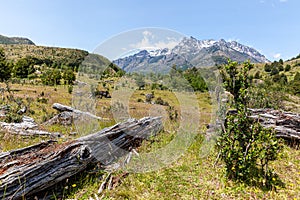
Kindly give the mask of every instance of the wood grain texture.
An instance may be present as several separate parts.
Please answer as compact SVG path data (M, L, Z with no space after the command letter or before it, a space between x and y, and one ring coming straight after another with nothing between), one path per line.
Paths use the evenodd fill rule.
M99 163L105 167L115 162L122 156L127 154L131 149L140 145L142 140L146 139L150 136L157 133L162 127L162 123L160 117L152 118L148 117L139 120L131 119L127 121L102 130L96 133L82 137L72 141L59 144L55 141L51 140L35 145L24 148L2 153L0 155L0 199L21 199L24 197L31 196L44 190L86 169L89 164L94 164Z

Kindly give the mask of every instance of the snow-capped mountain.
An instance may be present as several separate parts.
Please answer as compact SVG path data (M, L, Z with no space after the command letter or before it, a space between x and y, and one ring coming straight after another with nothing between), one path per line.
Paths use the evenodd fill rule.
M151 57L152 56L159 56L169 54L171 53L170 49L166 48L162 48L164 49L159 49L148 51Z
M148 51L147 50L143 50L133 55L113 61L113 62L126 71L132 72L137 71L155 71L164 72L169 70L171 66L175 65L182 68L188 68L193 66L197 67L212 66L226 63L228 58L229 58L235 61L242 62L246 60L249 60L254 63L262 63L269 62L266 57L253 48L241 44L235 41L228 42L223 39L218 41L210 39L208 40L198 40L193 37L188 38L184 38L172 49L167 48Z

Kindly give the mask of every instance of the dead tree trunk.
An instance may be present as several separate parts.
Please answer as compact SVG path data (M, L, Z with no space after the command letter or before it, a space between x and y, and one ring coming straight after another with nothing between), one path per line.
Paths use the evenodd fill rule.
M42 130L38 130L38 124L32 118L25 116L23 116L22 121L21 123L12 123L0 122L0 130L13 134L25 136L49 136L53 138L58 137L62 136L61 135L60 133L53 133Z
M126 122L115 125L109 128L104 129L94 134L85 136L73 141L59 144L55 141L49 141L45 142L25 148L4 152L0 154L0 199L19 199L33 195L42 191L86 169L89 164L99 163L104 166L112 164L119 158L127 153L133 148L140 145L141 141L156 133L161 129L162 125L160 118L144 118L140 120L131 119Z
M102 120L103 120L102 118L88 112L84 112L80 110L78 110L69 106L63 105L58 103L54 103L51 107L59 111L60 112L68 112L73 113L79 115L84 115L95 119Z
M277 110L269 109L249 109L251 113L250 117L259 121L261 125L267 128L274 128L276 132L276 136L281 138L293 140L300 140L300 115L295 113L281 111Z
M249 109L250 113L249 117L256 121L260 122L261 125L266 128L273 128L276 132L276 137L285 139L297 142L297 143L300 142L300 115L295 113L281 111L277 110L269 109ZM217 130L221 128L222 128L222 122L217 123L219 124L210 124L207 126L208 130L207 131L208 135L215 132ZM227 114L230 115L234 115L238 112L235 110L229 110Z

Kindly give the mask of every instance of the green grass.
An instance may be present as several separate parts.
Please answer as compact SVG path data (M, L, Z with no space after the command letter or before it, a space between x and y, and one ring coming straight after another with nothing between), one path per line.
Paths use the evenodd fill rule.
M299 189L300 177L299 169L300 163L299 159L300 151L285 146L284 152L280 158L272 164L278 173L281 180L285 183L285 187L277 187L277 191L266 191L254 186L251 187L241 183L237 183L227 180L223 175L223 167L222 162L218 162L216 166L214 166L216 159L216 152L212 151L210 155L203 158L199 147L202 142L202 136L198 135L193 144L181 158L171 165L157 171L142 173L130 173L127 177L123 179L121 184L113 190L106 190L104 193L104 199L300 199ZM85 182L84 188L77 191L67 198L87 199L95 195L102 181L97 179L97 181ZM119 171L114 173L116 177L123 172ZM164 141L164 138L159 139Z
M102 194L97 196L103 196L103 199L299 199L300 164L299 158L300 154L298 150L285 146L284 152L278 160L272 163L281 180L285 183L285 187L277 187L276 190L269 191L261 189L259 186L250 186L228 180L223 176L224 166L220 160L214 167L217 155L215 150L210 151L209 155L205 157L201 149L205 128L203 127L188 150L175 162L168 166L156 171L143 173L130 173L127 177L122 179L122 183L117 187L112 190L107 190ZM156 137L144 142L143 145L139 148L139 152L150 152L166 146L174 137L174 132L162 132ZM87 182L84 188L73 193L68 197L79 199L87 199L91 197L95 199L95 195L102 181L102 179L95 182ZM199 122L203 125L210 121L212 106L207 93L199 93L198 96L201 113L206 116ZM164 95L154 91L156 96L160 95L165 100L172 102L175 98L170 95ZM142 96L138 90L133 97L133 102ZM121 169L113 174L117 176L123 172ZM143 108L144 104L140 103L135 106L139 105ZM140 91L147 93L148 91Z
M105 190L102 194L98 195L97 192L101 184L106 173L96 168L91 169L83 173L79 174L61 186L64 194L64 198L84 199L95 198L95 194L106 199L300 199L300 151L289 147L285 147L280 159L272 163L281 180L285 183L285 187L279 187L273 191L266 191L256 186L251 187L241 183L237 183L227 180L223 174L224 167L221 161L214 165L217 155L216 151L212 150L208 156L204 156L206 152L201 149L205 131L205 125L208 124L213 116L212 113L213 106L208 93L196 93L198 101L201 118L199 119L200 127L192 144L180 158L168 166L155 171L143 173L130 173L125 177L122 176L126 170L122 169L113 173L113 177L121 177L120 182L113 190ZM171 121L167 118L167 106L154 105L141 102L137 102L139 98L144 99L146 94L151 92L151 90L136 90L130 98L129 111L132 117L139 118L147 116L155 111L166 114L164 119L165 129L155 137L150 138L148 141L144 141L142 145L138 150L141 154L159 150L169 144L175 137L175 131L178 126L179 121ZM42 121L43 116L55 112L51 107L53 102L57 102L70 105L72 96L67 92L67 88L63 86L53 87L47 86L21 85L15 84L11 87L16 91L13 95L26 99L27 96L34 100L31 104L31 108L36 112L32 115L38 122ZM0 147L5 151L30 145L46 139L45 137L24 137L0 133ZM97 99L96 104L96 114L102 117L112 118L111 99ZM180 108L179 102L175 95L168 91L158 91L154 91L155 98L160 97L176 109ZM59 125L55 125L47 127L42 127L47 130L64 133L65 138L59 142L78 137L69 134L76 129L74 126L66 127ZM99 127L102 128L115 124L114 120L99 122ZM41 103L36 100L43 90L45 98L49 99L47 103Z

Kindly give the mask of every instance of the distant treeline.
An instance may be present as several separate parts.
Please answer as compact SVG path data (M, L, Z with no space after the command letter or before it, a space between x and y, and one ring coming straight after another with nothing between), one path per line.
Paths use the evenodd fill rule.
M139 89L143 89L147 88L153 90L189 90L204 92L208 90L207 84L203 77L203 71L195 67L186 69L181 69L174 65L167 74L163 73L153 73L143 74L133 73L128 75L134 78L135 82Z
M294 67L300 66L298 64L294 64L292 67L290 64L284 64L282 59L278 60L280 61L275 61L269 64L267 62L264 67L265 72L267 72L268 76L264 78L270 85L271 86L276 87L276 91L277 90L288 92L296 95L300 95L300 73L296 72L294 76L289 80L288 81L287 72L288 72ZM261 76L259 72L257 72L253 77L258 79L262 77Z
M111 75L116 72L119 77L125 73L121 69L111 63L103 57L99 56L99 58L96 56L103 64L100 68L99 65L90 65L90 62L87 62L88 52L82 51L80 50L52 48L45 47L45 49L37 49L32 53L30 46L28 50L24 47L21 48L16 45L16 49L12 49L6 48L5 50L0 48L0 81L2 82L8 80L15 82L17 82L22 79L36 80L34 82L39 82L45 85L55 85L66 84L71 85L76 79L76 72L90 73L95 76L99 77L105 75ZM16 60L16 53L20 53L23 57L18 56ZM92 68L98 68L98 71ZM104 66L105 70L101 71ZM12 58L10 60L6 57Z

